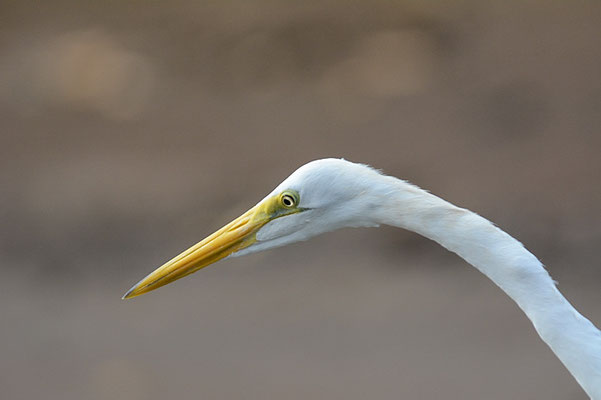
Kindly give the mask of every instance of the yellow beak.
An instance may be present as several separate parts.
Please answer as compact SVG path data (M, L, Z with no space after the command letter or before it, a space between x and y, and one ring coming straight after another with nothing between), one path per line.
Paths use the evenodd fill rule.
M255 234L259 229L273 218L271 201L256 206L200 242L164 264L148 275L134 286L122 298L127 299L135 297L158 288L192 273L249 246L256 241Z

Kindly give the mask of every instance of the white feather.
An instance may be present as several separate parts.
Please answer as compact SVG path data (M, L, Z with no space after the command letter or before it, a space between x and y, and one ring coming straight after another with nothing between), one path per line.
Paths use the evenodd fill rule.
M386 176L367 166L337 159L326 159L311 162L301 167L279 185L267 198L289 189L296 190L300 196L299 206L307 211L273 220L257 232L257 242L235 255L240 255L288 244L343 227L362 227L388 224L416 232L435 241L460 256L488 277L516 302L531 321L542 339L558 357L592 399L601 399L601 333L593 324L579 313L561 294L539 260L518 241L480 216L468 210L457 207L411 184L393 177Z

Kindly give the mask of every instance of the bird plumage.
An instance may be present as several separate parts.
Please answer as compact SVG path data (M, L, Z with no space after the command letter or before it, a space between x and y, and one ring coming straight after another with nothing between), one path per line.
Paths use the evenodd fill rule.
M533 324L542 339L558 357L592 399L601 399L601 332L565 299L539 260L518 241L482 217L466 209L460 208L405 181L381 173L367 166L339 159L325 159L311 162L301 167L286 179L252 209L237 220L155 271L128 292L125 297L133 297L188 274L228 255L238 256L295 242L344 227L370 227L386 224L413 231L434 241L463 258L489 278L517 303ZM294 194L296 203L291 207L282 203L281 196L287 191ZM227 234L235 239L224 238Z

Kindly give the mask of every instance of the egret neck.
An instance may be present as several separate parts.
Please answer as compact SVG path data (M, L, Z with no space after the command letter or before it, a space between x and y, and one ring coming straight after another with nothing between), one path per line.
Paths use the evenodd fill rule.
M518 241L482 217L466 209L460 208L413 185L395 178L381 175L382 187L387 187L386 198L375 211L375 217L379 222L413 231L438 243L447 249L457 254L489 278L517 303L533 324L539 335L563 363L592 399L601 399L601 332L573 307L559 291L541 262Z

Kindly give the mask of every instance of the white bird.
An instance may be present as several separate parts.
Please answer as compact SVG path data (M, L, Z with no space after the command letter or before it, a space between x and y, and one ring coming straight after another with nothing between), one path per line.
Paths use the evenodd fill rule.
M230 255L237 256L268 249L307 239L319 234L345 227L372 227L385 224L410 230L433 240L461 257L489 278L514 300L531 321L540 337L551 349L592 399L601 399L601 332L565 299L539 260L518 241L482 217L466 209L460 208L405 181L381 173L367 166L339 159L324 159L311 162L299 168L254 207L235 220L157 269L124 294L124 298L131 298L150 291L189 274Z

